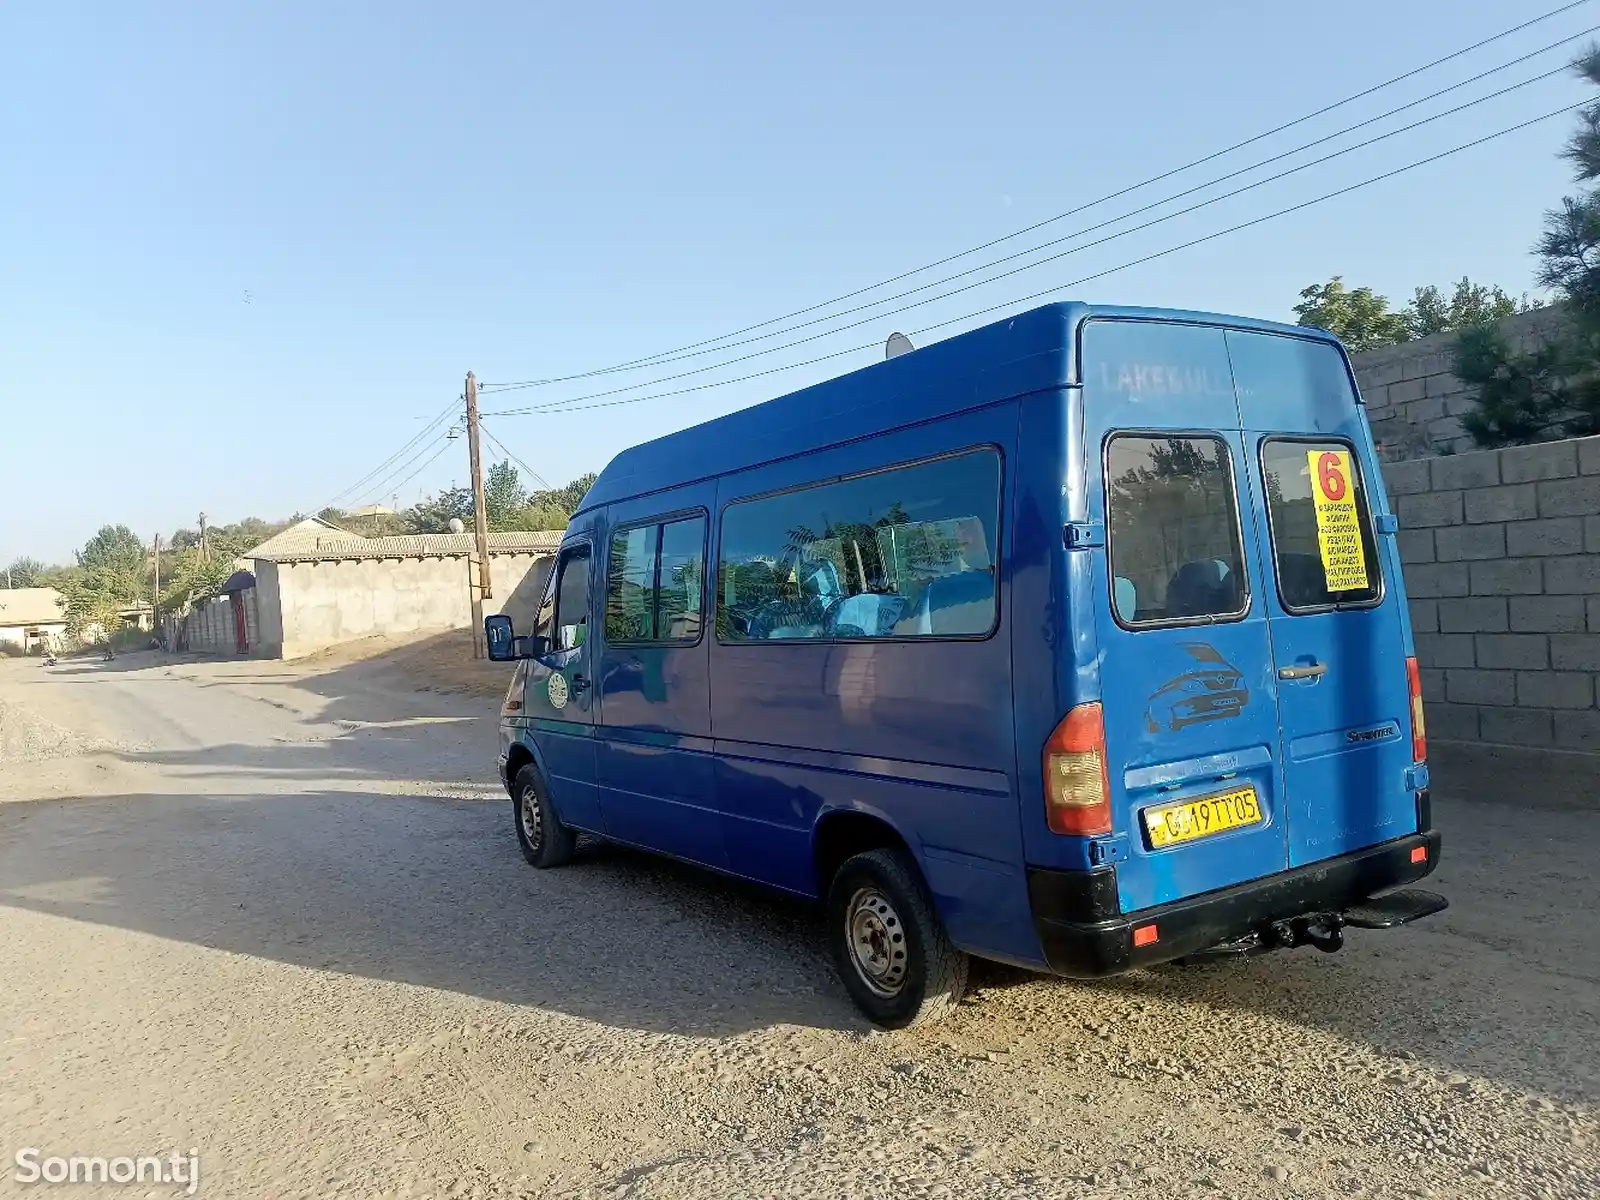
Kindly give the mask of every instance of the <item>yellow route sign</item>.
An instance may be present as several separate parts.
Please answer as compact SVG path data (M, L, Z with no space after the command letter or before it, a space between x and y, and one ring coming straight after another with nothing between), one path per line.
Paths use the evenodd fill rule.
M1327 590L1334 593L1363 590L1370 586L1354 493L1351 456L1348 451L1312 450L1307 455L1317 526L1320 556L1323 565Z

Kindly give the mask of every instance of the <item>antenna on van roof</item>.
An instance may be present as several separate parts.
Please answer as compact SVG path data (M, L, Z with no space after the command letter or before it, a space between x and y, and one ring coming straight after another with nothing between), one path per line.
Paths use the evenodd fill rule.
M915 347L907 336L898 332L891 334L887 341L885 350L887 359L895 357L912 351Z

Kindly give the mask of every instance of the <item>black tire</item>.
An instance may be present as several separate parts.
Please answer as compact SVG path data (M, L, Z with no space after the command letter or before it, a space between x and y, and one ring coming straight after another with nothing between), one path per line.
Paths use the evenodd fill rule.
M552 806L542 777L534 766L528 765L519 770L513 783L512 793L514 824L519 844L524 857L533 866L543 869L561 866L572 859L576 845L576 833L561 823Z
M851 856L836 872L827 897L830 948L844 985L859 1008L873 1023L892 1030L936 1022L953 1010L966 988L969 957L953 945L938 917L934 902L912 858L900 849L879 849Z

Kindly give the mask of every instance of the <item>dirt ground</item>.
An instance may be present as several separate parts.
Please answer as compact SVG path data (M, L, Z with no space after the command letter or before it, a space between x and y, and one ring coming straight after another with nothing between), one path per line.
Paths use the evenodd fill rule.
M404 637L373 636L338 645L286 666L291 678L358 667L368 685L385 679L398 689L498 699L504 694L512 673L512 665L472 658L472 630L457 630L444 633Z
M830 968L811 909L631 853L592 847L562 871L535 873L521 861L494 771L494 712L505 669L464 667L416 691L417 655L448 653L436 644L374 657L348 653L302 664L176 661L139 653L108 662L0 662L0 1194L179 1195L182 1187L18 1184L12 1156L30 1146L49 1156L196 1153L202 1194L275 1200L294 1196L875 1197L1594 1197L1600 1194L1600 883L1595 773L1590 760L1564 760L1548 778L1526 763L1440 766L1435 811L1447 845L1435 886L1452 898L1448 913L1395 933L1355 933L1341 955L1305 950L1082 985L980 966L976 991L949 1022L925 1032L875 1034L855 1014Z

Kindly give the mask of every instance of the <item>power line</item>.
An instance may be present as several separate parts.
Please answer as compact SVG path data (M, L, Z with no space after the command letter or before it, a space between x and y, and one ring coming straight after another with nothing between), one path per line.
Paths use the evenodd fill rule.
M1479 146L1550 119L1588 106L1589 101L1568 105L1337 190L1079 278L912 331L917 336L1021 304L1136 267L1334 199ZM730 379L665 392L563 408L556 411L571 412L663 399L738 383L876 348L878 343L874 341L835 352ZM495 414L505 416L545 411L553 406L537 406Z
M1128 236L1192 213L1452 115L1558 72L1551 72L1382 134L1202 201L1068 249L904 306L826 330L774 347L641 383L519 409L507 409L491 415L520 415L526 412L558 409L712 371L825 338L967 292Z
M423 440L445 420L456 407L453 401L446 409L429 421L423 428L396 451L366 474L330 499L327 507L343 499L352 498L360 492L361 488L399 458Z
M408 483L430 465L450 447L451 441L447 439L432 455L408 475L393 485L392 490L398 492Z
M1502 64L1455 84L1324 136L1126 212L1037 245L901 292L752 338L732 342L718 347L719 353L879 307L956 281L1095 232L1259 169L1426 103L1584 36L1600 31L1600 25L1589 29ZM1566 73L1568 64L1559 67L1396 130L1256 182L1252 187L1274 182L1289 175L1440 119L1538 82ZM790 342L757 353L695 369L701 372L795 346L802 342ZM1013 271L994 276L982 282L992 282L1057 259L1064 255L1054 255L1039 259ZM615 394L672 380L695 372L627 385L599 395ZM651 363L653 367L700 357L700 353L661 358ZM1213 203L1233 197L1248 189L1240 189L1214 198L1206 203ZM859 322L826 331L821 336L855 327ZM1067 252L1072 253L1103 243L1103 239ZM873 320L907 310L901 309L876 315ZM498 391L516 390L520 385L503 385ZM1168 216L1178 216L1196 210L1192 207ZM957 293L951 292L935 299Z
M371 486L367 493L368 500L381 500L382 496L397 489L397 485L393 482L396 476L410 468L425 454L435 446L436 442L429 442L424 444L408 458L392 469ZM440 453L449 446L453 440L446 435L437 435L436 439ZM406 480L410 479L412 475L406 475Z
M1300 125L1515 34L1583 6L1591 0L1576 0L1315 110L1307 114L1219 150L1007 234L823 302L715 337L625 362L565 376L483 385L490 390L545 386L648 366L660 359L701 349L838 304L1011 240L1212 161Z
M548 491L554 490L549 482L513 452L490 431L487 425L480 418L480 429L489 440L529 475L533 481L539 483L543 490Z
M365 475L333 496L315 511L319 512L355 495L372 479L419 443L447 417L454 412L457 402L453 400L446 408L428 422L423 428L396 451Z

